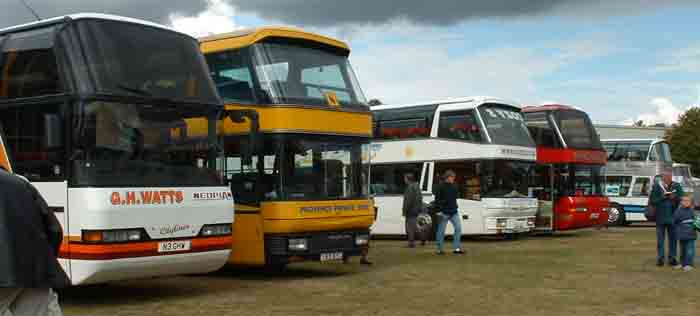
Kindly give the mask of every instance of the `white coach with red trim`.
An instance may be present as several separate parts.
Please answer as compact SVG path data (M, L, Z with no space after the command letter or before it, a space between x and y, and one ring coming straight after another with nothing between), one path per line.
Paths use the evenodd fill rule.
M196 40L186 35L149 22L97 14L75 14L0 30L0 131L14 172L27 178L38 188L63 226L65 236L59 254L61 263L74 285L177 274L206 273L220 268L230 256L233 199L229 187L224 185L215 165L220 162L215 128L223 109ZM207 134L188 132L188 127L204 123Z
M370 187L378 209L378 217L372 229L373 235L405 235L405 228L402 210L403 193L405 189L404 175L413 173L419 184L426 203L434 199L433 191L440 182L440 176L448 170L455 171L459 197L457 201L462 221L462 231L464 235L514 235L534 230L537 199L530 195L530 182L536 163L536 149L522 117L520 106L516 103L497 98L477 96L473 97L404 105L384 105L372 107L374 130L374 139L371 145L371 168Z

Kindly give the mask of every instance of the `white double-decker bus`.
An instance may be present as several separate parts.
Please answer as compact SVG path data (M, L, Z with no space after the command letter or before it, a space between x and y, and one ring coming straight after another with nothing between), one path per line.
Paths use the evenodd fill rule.
M63 226L64 235L58 258L74 285L177 274L210 272L221 267L230 255L233 196L216 169L218 155L216 126L223 109L196 40L188 36L149 22L97 14L76 14L0 30L0 127L7 153L2 155L16 173L25 177L37 187ZM188 122L199 122L209 127L204 135L188 134Z
M402 207L405 174L412 172L420 182L425 202L433 201L433 190L439 182L440 175L449 169L456 171L459 194L458 204L462 219L463 235L517 234L534 230L537 199L530 194L530 183L536 160L536 148L522 117L520 107L514 103L492 97L474 97L454 100L395 106L372 106L374 122L374 139L371 146L371 190L378 208L378 217L371 231L376 235L405 235Z
M604 139L600 140L608 155L607 164L605 168L605 193L610 200L610 208L608 220L609 224L622 225L632 222L642 222L647 220L644 214L646 209L654 181L666 170L671 171L673 164L669 144L661 139Z

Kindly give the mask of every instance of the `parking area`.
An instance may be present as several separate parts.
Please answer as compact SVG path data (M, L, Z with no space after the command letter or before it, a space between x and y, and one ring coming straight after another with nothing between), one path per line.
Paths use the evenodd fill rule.
M465 240L466 256L435 256L433 245L409 250L401 241L375 241L371 255L375 265L367 267L358 264L314 263L292 265L287 271L281 272L241 269L226 269L210 275L186 276L114 283L103 285L72 288L62 292L61 299L66 315L373 315L621 315L697 315L700 310L700 271L687 273L654 267L655 245L653 227L629 227L604 230L589 230L515 240Z

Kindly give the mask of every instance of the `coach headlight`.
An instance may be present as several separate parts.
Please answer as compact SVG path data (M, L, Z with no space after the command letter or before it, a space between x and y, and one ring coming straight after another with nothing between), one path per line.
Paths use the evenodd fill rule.
M117 229L115 230L83 230L82 235L82 240L86 242L97 243L116 243L125 242L140 241L145 239L143 229Z
M307 251L308 249L308 240L305 238L292 238L288 239L288 250L291 251Z
M230 235L232 232L231 224L226 223L228 224L208 224L203 226L200 233L200 236L206 237L217 236Z

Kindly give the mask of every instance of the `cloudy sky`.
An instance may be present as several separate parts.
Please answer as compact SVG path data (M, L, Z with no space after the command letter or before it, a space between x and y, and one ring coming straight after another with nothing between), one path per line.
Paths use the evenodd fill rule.
M43 18L79 11L107 12L156 21L195 35L218 33L240 28L274 24L294 25L348 41L352 49L351 60L367 96L388 103L403 103L473 95L492 95L515 100L525 104L556 102L577 105L587 110L596 122L621 123L639 119L654 123L661 122L670 123L689 106L700 105L700 39L697 35L700 28L700 0L441 0L430 1L414 0L356 0L352 1L302 0L26 0ZM22 6L20 0L1 0L0 27L31 21L32 14Z

